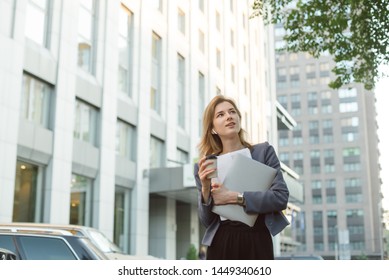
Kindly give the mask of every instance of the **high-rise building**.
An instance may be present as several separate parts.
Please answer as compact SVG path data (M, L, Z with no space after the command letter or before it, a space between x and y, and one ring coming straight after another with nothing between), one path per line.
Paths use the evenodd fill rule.
M126 252L169 259L184 258L192 243L198 248L203 229L198 220L197 211L197 196L193 178L193 164L198 156L197 150L200 134L202 113L207 102L217 94L224 94L236 100L242 112L242 124L249 134L253 143L268 140L277 148L277 115L282 115L275 105L273 28L264 26L260 18L249 19L250 9L249 1L165 0L76 0L72 1L0 0L0 222L38 222L87 225L100 229ZM279 239L274 247L279 251Z
M316 254L328 259L337 259L380 258L382 254L381 195L380 191L381 181L379 175L380 169L374 92L366 91L362 85L355 84L335 90L329 88L328 83L335 77L331 71L334 65L331 56L323 54L318 60L305 53L276 52L276 89L278 102L290 113L297 123L293 131L279 131L279 155L281 160L300 175L300 181L304 187L304 202L300 205L301 209L296 216L291 228L298 245L292 250L297 254ZM282 26L275 26L275 47L279 48L284 44L283 40L284 31Z

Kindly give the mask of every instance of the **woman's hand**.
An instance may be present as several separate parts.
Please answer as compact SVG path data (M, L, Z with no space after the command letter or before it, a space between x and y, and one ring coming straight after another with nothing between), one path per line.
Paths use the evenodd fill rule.
M216 205L231 204L236 204L237 202L237 197L238 193L234 191L231 191L222 184L217 182L213 182L212 184L211 195L214 201L215 206Z
M207 168L208 164L209 165L213 163L210 161L206 161L206 157L205 156L200 159L198 163L199 167L198 175L200 179L202 187L202 194L204 202L207 203L210 195L211 183L211 179L207 178L209 174L210 174L217 169L215 168Z

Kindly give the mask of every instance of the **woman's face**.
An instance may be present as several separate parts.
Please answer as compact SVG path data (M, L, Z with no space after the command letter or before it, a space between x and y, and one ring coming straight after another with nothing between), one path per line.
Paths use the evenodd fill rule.
M240 119L238 113L232 104L226 101L225 101L215 106L215 112L213 118L213 128L221 138L224 136L236 136L241 129Z

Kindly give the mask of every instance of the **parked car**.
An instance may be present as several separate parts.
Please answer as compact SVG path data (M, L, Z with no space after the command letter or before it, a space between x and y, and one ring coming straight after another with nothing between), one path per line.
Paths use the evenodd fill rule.
M30 230L35 229L40 231L47 230L47 231L54 230L60 230L65 231L75 236L81 236L86 237L99 249L101 250L108 259L116 260L121 259L156 259L155 257L146 255L147 256L136 256L127 254L123 251L100 231L94 228L85 226L77 225L64 225L56 224L34 223L10 223L6 224L2 223L4 224L0 224L0 233L2 229L9 228L28 229Z
M0 246L5 249L11 252L15 255L17 260L102 260L107 259L106 255L99 249L85 236L78 236L72 235L70 232L59 230L37 229L2 227L0 225Z
M16 255L12 252L3 248L0 248L0 260L16 260Z

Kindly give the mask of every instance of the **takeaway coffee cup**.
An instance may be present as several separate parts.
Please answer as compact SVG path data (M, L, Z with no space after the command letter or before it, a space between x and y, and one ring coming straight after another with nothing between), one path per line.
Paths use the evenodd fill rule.
M217 157L214 155L210 155L206 157L206 162L212 161L211 162L209 165L207 165L206 169L212 169L217 167ZM217 170L216 170L209 174L208 174L207 178L209 179L216 178L217 176Z

